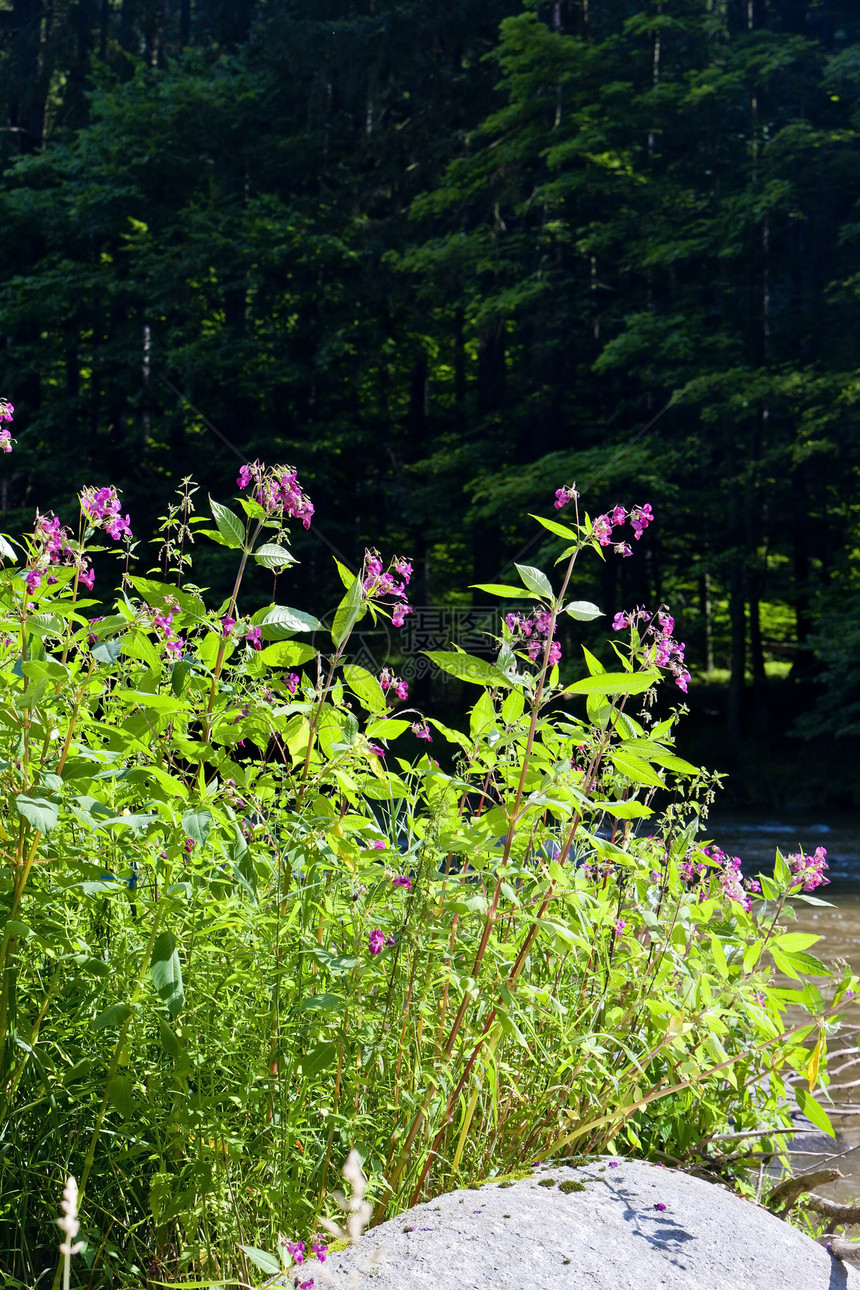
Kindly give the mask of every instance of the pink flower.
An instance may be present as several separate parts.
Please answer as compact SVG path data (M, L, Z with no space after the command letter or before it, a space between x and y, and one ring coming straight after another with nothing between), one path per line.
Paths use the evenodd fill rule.
M236 619L228 615L223 618L221 622L222 633L225 637L229 637L237 623Z
M626 921L622 919L618 919L615 924L615 933L620 936L623 932L627 925Z
M404 584L408 584L413 572L413 566L408 560L402 559L395 559L393 566L397 573L402 577Z
M632 556L633 552L631 546L627 543L621 543L613 544L613 552L623 558L628 558Z
M291 1242L287 1241L285 1245L295 1264L299 1265L303 1263L305 1255L305 1247L304 1242Z
M368 948L371 956L378 956L382 951L385 944L385 935L381 929L376 928L370 932L368 940Z
M824 876L824 872L828 867L826 859L826 848L818 847L811 858L807 856L802 851L790 854L786 857L788 865L795 877L790 889L795 891L799 885L804 892L810 892L823 885L828 885L830 880Z
M557 641L553 641L549 647L548 660L548 666L554 666L561 660L562 654L561 644Z
M190 854L193 850L195 846L195 842L192 838L187 838L184 844L184 848L186 853Z
M623 524L627 518L625 509L621 505L616 505L608 517L613 527L617 527Z
M625 613L619 611L615 616L613 620L612 627L613 631L619 631L624 629L628 624L628 619Z
M641 538L642 534L648 526L655 519L650 504L647 503L640 507L634 507L630 513L630 523L634 530L634 535L637 540Z
M0 421L8 422L11 423L13 418L14 406L6 400L0 397Z
M392 625L399 628L403 626L406 616L414 611L407 605L399 605L395 607L392 616Z
M129 524L129 516L122 517L120 510L120 501L116 488L107 486L97 489L91 485L82 490L80 502L83 513L93 527L101 527L115 540L119 540L123 535L132 536Z
M38 589L41 584L42 578L42 571L38 569L28 570L25 576L26 585L29 593L32 594Z
M392 880L392 885L396 888L404 888L411 891L411 877L403 875L397 875Z
M402 680L395 686L395 692L397 696L401 701L405 701L408 696L408 683Z
M611 522L608 516L604 514L597 517L594 521L592 527L592 534L603 548L610 544L612 537L612 527Z
M380 849L378 850L386 849L386 842L382 839L376 839L370 843L369 847L364 848L368 850L373 849Z
M300 675L295 673L290 673L285 685L291 694L295 694L296 693L300 683Z
M654 1202L653 1208L657 1211L661 1212L665 1212L667 1208L666 1204L662 1202Z
M257 625L248 628L245 634L245 640L253 649L258 650L262 649L261 634L261 627Z
M432 742L432 736L426 723L424 722L417 722L412 724L411 728L416 738L430 742Z
M548 611L539 611L535 617L534 622L534 627L535 631L544 636L549 634L552 624L552 614Z
M320 1243L311 1243L311 1251L316 1255L320 1262L325 1262L328 1250L327 1245Z
M79 582L85 586L88 590L92 591L94 586L94 581L95 577L94 570L91 566L89 568L81 570L79 574Z
M237 480L238 487L243 490L247 488L251 482L252 476L251 469L247 464L241 466Z
M555 495L554 508L558 510L562 509L571 499L572 493L565 486L556 490Z
M372 744L368 744L368 752L379 757L385 757L386 754L385 749L380 746Z

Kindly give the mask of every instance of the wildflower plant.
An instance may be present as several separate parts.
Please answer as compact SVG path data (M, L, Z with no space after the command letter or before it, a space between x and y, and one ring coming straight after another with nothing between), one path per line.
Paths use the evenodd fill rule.
M556 517L537 520L562 547L560 575L517 565L518 584L484 585L502 604L494 659L441 649L429 657L472 698L458 728L410 707L407 685L389 668L378 674L350 660L350 639L364 617L406 621L411 562L368 549L353 571L339 564L344 591L328 634L310 612L283 604L248 605L242 586L248 563L288 572L290 526L313 523L313 506L291 466L243 467L233 507L210 499L211 521L183 504L159 578L128 571L133 521L109 486L83 490L77 525L40 514L28 539L0 542L0 848L0 1036L0 1124L0 1263L11 1284L35 1284L41 1247L14 1234L39 1227L43 1160L79 1175L91 1286L290 1272L309 1282L324 1251L316 1235L332 1221L331 1179L349 1151L364 1223L449 1187L573 1150L692 1155L724 1128L779 1131L788 1124L787 1074L805 1071L800 1108L830 1132L816 1088L826 1076L826 1044L855 980L834 980L809 951L815 939L789 930L795 900L818 902L825 857L777 856L773 873L754 877L701 836L714 779L674 751L675 709L656 716L653 700L665 681L673 694L689 680L669 609L618 611L605 663L585 649L580 679L561 677L559 623L597 622L602 610L573 592L581 557L626 558L622 526L632 525L632 545L655 519L647 503L582 517L573 485L556 493ZM192 580L190 548L207 538L236 553L232 593L215 605ZM108 604L91 598L92 552L106 541L120 558L119 590ZM411 733L421 749L411 760L397 751Z

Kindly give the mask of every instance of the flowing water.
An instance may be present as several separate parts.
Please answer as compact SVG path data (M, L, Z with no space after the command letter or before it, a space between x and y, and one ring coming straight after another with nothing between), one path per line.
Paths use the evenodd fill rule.
M830 883L813 894L832 903L832 908L814 907L795 900L797 919L791 928L815 934L822 939L810 951L826 963L844 959L860 976L860 815L827 812L826 817L808 813L711 815L706 831L725 852L742 857L744 875L771 874L776 847L785 855L802 849L809 856L820 846L826 847ZM837 1134L837 1145L817 1132L796 1138L795 1172L811 1168L838 1152L841 1158L833 1160L846 1177L816 1188L817 1193L845 1202L860 1199L860 1051L858 1047L860 1000L852 1008L856 1015L847 1019L847 1034L831 1043L829 1066L834 1107L827 1108Z

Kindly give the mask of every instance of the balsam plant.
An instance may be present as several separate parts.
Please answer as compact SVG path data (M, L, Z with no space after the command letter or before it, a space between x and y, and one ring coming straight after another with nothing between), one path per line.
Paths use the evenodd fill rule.
M826 1041L855 982L849 974L822 993L830 973L808 951L814 940L783 925L822 867L777 857L774 874L744 881L739 863L698 840L714 780L673 751L677 709L656 718L653 701L664 679L684 690L688 676L667 608L616 615L609 667L584 650L586 676L568 683L560 675L559 621L596 621L601 610L572 593L580 556L631 553L613 531L630 522L635 541L654 518L648 505L580 518L575 488L557 490L558 518L537 520L563 546L560 577L518 565L520 584L482 587L516 608L501 618L493 661L454 649L430 656L475 699L460 730L406 707L409 687L387 667L377 675L349 660L351 635L365 616L406 619L410 561L368 550L357 573L339 565L345 591L328 636L310 613L275 603L249 609L242 596L247 564L288 569L290 520L310 525L314 509L290 467L243 466L236 508L211 501L212 523L194 514L189 480L168 522L159 577L134 574L131 523L112 488L84 489L76 533L52 515L38 515L31 538L0 546L0 842L0 1031L4 1039L0 1077L0 1263L8 1286L48 1285L55 1271L48 1180L79 1176L88 1286L251 1277L277 1245L311 1250L335 1208L329 1189L350 1149L358 1152L377 1219L432 1194L561 1153L630 1150L684 1159L725 1128L779 1130L788 1124L786 1072L806 1071L800 1106L829 1132L826 1113L811 1091L824 1076ZM191 580L190 549L206 536L237 555L232 594L215 607ZM105 540L122 554L120 590L108 608L93 598L93 557ZM408 731L432 746L411 762L395 750Z

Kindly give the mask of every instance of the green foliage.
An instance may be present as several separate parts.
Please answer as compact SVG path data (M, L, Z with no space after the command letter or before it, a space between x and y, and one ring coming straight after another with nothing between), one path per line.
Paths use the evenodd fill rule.
M713 779L673 753L674 714L656 723L649 708L663 674L644 624L616 649L623 670L610 673L586 650L587 677L565 687L542 652L532 660L524 636L503 625L494 664L453 650L433 654L443 670L478 687L467 734L433 721L453 756L403 758L373 742L407 732L394 690L349 657L351 631L362 616L386 611L368 579L353 577L329 642L282 639L319 626L311 614L274 605L242 617L243 579L266 524L215 505L239 564L231 598L213 610L184 563L183 584L124 575L113 606L80 599L94 528L67 535L55 582L28 589L22 563L0 570L0 841L0 1032L3 1036L0 1260L12 1281L33 1285L53 1266L55 1238L48 1200L65 1171L78 1175L89 1284L136 1287L143 1280L221 1280L281 1270L279 1231L309 1241L321 1217L335 1215L330 1187L350 1147L359 1150L377 1216L478 1177L503 1184L533 1158L621 1145L683 1157L724 1128L785 1127L785 1073L806 1071L805 1113L826 1130L828 1117L812 1091L826 1073L824 1046L853 977L840 982L830 1003L804 978L830 974L808 951L814 941L783 926L799 883L781 855L755 901L696 841ZM590 524L573 522L563 540L574 543L556 594L540 567L528 567L532 612L561 615L582 554L596 547ZM802 984L788 991L774 980L774 965ZM262 649L267 626L283 636ZM39 552L39 530L21 551Z

